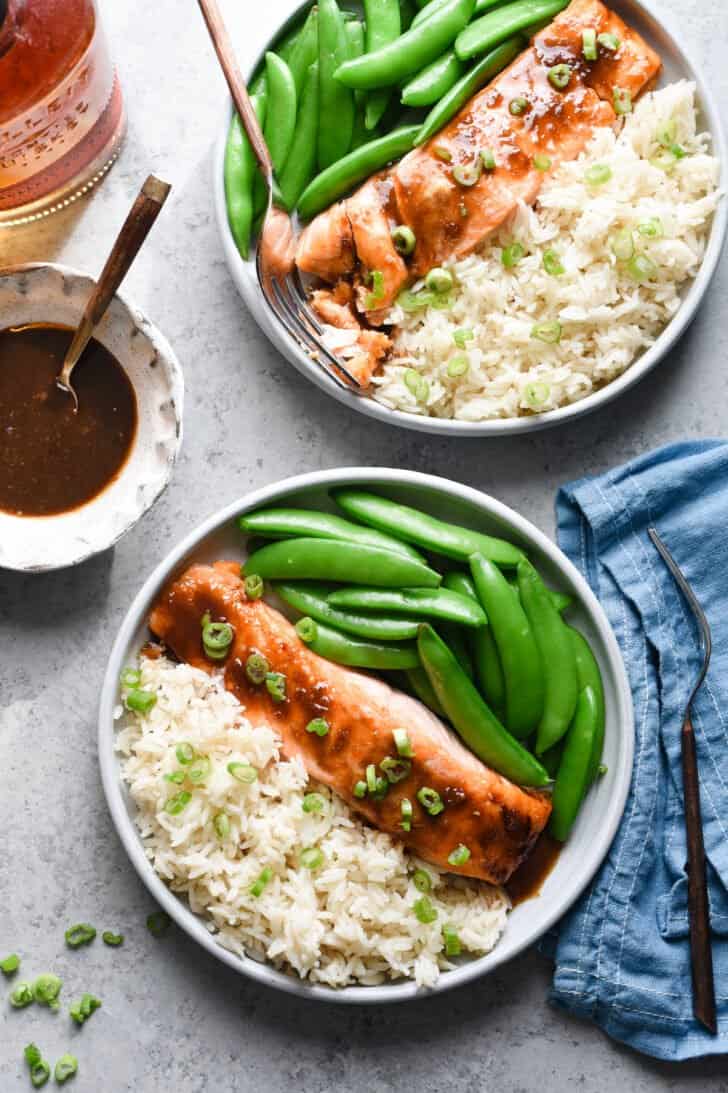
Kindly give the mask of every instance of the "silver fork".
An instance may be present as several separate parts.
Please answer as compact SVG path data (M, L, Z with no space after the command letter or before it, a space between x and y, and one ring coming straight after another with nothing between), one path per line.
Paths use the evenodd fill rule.
M237 62L229 35L216 0L198 0L209 33L234 103L259 165L268 191L268 204L257 247L256 268L258 280L267 303L274 315L303 350L341 387L349 391L362 392L362 386L341 361L325 344L323 327L308 305L304 288L294 262L294 231L290 215L278 202L272 161Z

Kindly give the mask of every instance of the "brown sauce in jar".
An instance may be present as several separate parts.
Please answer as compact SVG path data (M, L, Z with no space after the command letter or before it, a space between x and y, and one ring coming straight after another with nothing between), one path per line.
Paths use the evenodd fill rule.
M505 886L513 906L539 895L544 883L555 865L563 845L545 832L540 836L531 853L523 863L515 872Z
M45 516L70 511L90 501L114 481L128 458L137 429L137 404L132 384L117 360L96 339L91 340L74 371L72 381L79 399L79 411L74 413L73 397L56 387L56 379L74 332L62 327L39 324L0 330L0 510L22 516Z

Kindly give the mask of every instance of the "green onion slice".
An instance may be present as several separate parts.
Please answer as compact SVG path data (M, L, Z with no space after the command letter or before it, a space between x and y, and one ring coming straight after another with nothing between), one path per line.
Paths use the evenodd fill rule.
M258 878L251 886L249 890L251 895L257 899L263 892L273 876L272 868L266 867L261 872Z
M458 354L449 361L447 368L447 375L451 378L457 378L466 374L469 370L470 365L469 358L464 354Z
M565 268L562 263L558 252L552 248L548 248L543 255L542 263L545 271L552 276L560 276L565 272Z
M27 1064L31 1067L40 1062L42 1058L40 1050L34 1043L29 1043L24 1050L24 1057Z
M96 936L96 929L91 925L87 923L80 923L74 925L65 931L64 935L66 943L69 947L74 949L92 942Z
M317 869L323 864L324 858L323 852L317 847L309 847L302 849L299 860L301 866L312 871Z
M187 772L187 776L192 783L196 785L202 784L208 779L212 769L212 763L209 756L197 756L196 761L190 766Z
M523 95L510 100L508 107L510 114L514 116L520 116L528 109L528 101Z
M492 149L489 148L481 150L480 155L483 166L484 169L489 171L496 169L496 161L494 153Z
M8 976L16 972L20 966L20 957L16 954L11 954L0 961L0 970L4 975Z
M549 399L551 391L550 385L542 381L537 381L532 383L526 384L523 390L523 397L529 407L534 410L540 410L545 406Z
M430 388L428 381L415 370L410 368L405 371L404 376L404 382L406 387L418 402L425 402L428 396Z
M107 930L102 933L102 939L105 944L111 947L120 947L124 942L124 935L115 933Z
M606 164L593 164L587 168L584 176L586 183L590 186L599 186L604 184L610 180L612 176L612 169Z
M242 784L249 785L254 783L258 777L258 770L252 765L245 762L231 762L226 765L228 771L234 779Z
M531 337L547 344L556 344L561 340L562 330L561 324L557 321L544 321L533 325L531 331Z
M121 686L125 688L136 688L141 684L142 674L140 670L128 667L123 670L120 677Z
M598 55L596 33L593 28L587 28L582 33L582 53L585 60L592 61L597 60Z
M188 742L182 742L176 746L175 752L177 760L181 765L188 765L195 759L196 753L192 744Z
M452 924L444 924L442 930L443 939L446 955L449 957L454 957L461 954L461 944L457 930Z
M265 681L270 669L270 665L267 659L262 654L254 653L247 658L245 668L247 678L254 684L261 684Z
M444 804L439 793L432 788L424 786L418 790L416 795L418 800L427 813L433 817L441 813L444 809Z
M563 90L568 86L571 76L571 66L565 63L561 63L551 67L548 70L548 79L552 86L559 90Z
M470 164L458 164L453 167L453 177L458 184L467 187L473 187L479 180L483 171L482 161L479 159Z
M15 1008L24 1008L31 1004L34 1000L32 984L24 982L17 985L10 994L10 1003Z
M651 217L638 222L637 229L640 235L649 238L661 238L664 233L662 222L659 217Z
M83 1025L95 1010L101 1007L102 1003L98 998L88 993L84 993L79 1001L73 1004L69 1009L69 1013L73 1020L79 1025Z
M356 798L360 799L364 798L367 794L368 787L366 782L362 780L358 780L355 784L353 788L353 794Z
M316 623L311 617L306 616L298 620L295 627L297 633L300 639L307 644L315 641L318 635L318 627Z
M302 810L307 813L314 813L316 814L324 812L326 807L326 800L320 793L312 792L305 795L302 802Z
M269 694L275 703L281 703L286 701L286 677L282 673L274 672L267 672L265 679L266 687Z
M402 818L400 826L405 832L410 832L413 815L413 809L412 802L407 798L403 798L401 801L401 812Z
M375 764L368 764L366 768L365 775L367 789L371 794L377 789L377 781L376 768Z
M402 728L397 728L393 730L393 737L396 750L399 756L409 759L412 759L414 755L410 738L406 730Z
M156 938L161 938L167 931L171 924L171 918L166 912L159 910L147 916L146 925L149 932Z
M448 163L452 161L452 155L448 149L443 146L439 145L433 147L433 154L442 161Z
M677 136L677 124L675 119L672 118L667 121L658 127L656 134L656 139L658 143L664 147L669 148L674 144Z
M127 709L142 714L146 714L153 708L157 701L157 697L155 693L146 690L135 688L128 690L124 698L124 703Z
M231 829L230 820L227 814L222 812L215 815L213 819L213 827L215 832L219 839L223 840L228 837Z
M329 723L323 718L315 718L306 725L305 730L307 733L314 734L320 737L325 737L329 732Z
M533 164L536 169L543 172L548 171L552 165L552 161L550 157L544 154L538 153L533 158Z
M438 913L429 898L425 894L414 902L413 909L416 917L421 924L431 924L437 919Z
M59 1084L63 1084L70 1078L76 1074L78 1069L78 1062L75 1056L65 1052L57 1061L54 1068L54 1075L55 1081Z
M617 232L611 239L611 248L616 258L620 261L625 262L629 260L634 253L634 241L631 229L624 228Z
M202 642L204 651L208 658L215 660L221 660L226 657L234 639L234 629L228 622L214 622L206 621L202 628Z
M244 586L246 597L250 600L256 600L262 597L264 590L264 583L262 578L257 574L251 574L245 577Z
M187 806L191 800L192 796L190 792L183 790L167 799L164 806L166 812L171 815L175 816L180 814Z
M609 51L614 52L618 50L621 43L619 38L611 32L603 32L598 35L597 40L598 44L603 48Z
M380 766L390 784L395 784L404 779L410 774L412 765L411 760L404 758L399 758L387 757L381 761Z
M186 773L182 770L178 770L164 775L164 780L177 785L181 785L184 781L186 777Z
M525 251L521 243L515 242L502 249L501 256L502 265L507 269L515 267L524 256Z
M372 286L372 290L367 295L365 299L365 308L368 310L376 308L376 305L385 297L385 288L384 273L379 270L373 270L370 274L370 282Z
M33 984L33 992L34 1000L39 1004L48 1006L55 1010L59 1008L58 997L62 987L62 980L57 976L50 973L46 973L37 977Z
M463 844L458 844L448 856L448 864L458 867L463 865L471 858L471 853L468 847Z
M457 347L463 350L466 349L466 343L474 339L475 336L473 330L466 328L454 330L452 337L454 342Z
M647 281L655 279L658 273L658 266L647 256L640 253L636 253L627 264L627 270L631 278L638 283L643 283Z
M412 876L413 884L420 893L429 894L431 890L432 886L431 876L425 869L417 868Z
M411 228L405 225L399 225L392 230L391 236L396 251L401 255L405 257L410 255L414 252L416 245L416 237Z
M630 90L615 86L613 89L613 107L617 115L625 115L632 112L632 102Z
M51 1072L50 1066L46 1061L41 1059L40 1061L32 1065L30 1069L30 1080L34 1088L39 1088L45 1085L49 1079Z
M448 292L454 287L454 279L452 273L448 270L441 267L433 267L427 274L425 280L426 287L431 291L437 294L443 294Z

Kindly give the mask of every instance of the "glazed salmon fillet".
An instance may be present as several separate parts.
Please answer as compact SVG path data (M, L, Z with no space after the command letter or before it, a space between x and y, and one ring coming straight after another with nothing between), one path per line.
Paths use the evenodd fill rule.
M205 657L201 643L201 616L209 611L214 621L228 621L234 628L234 642L222 667L225 685L240 701L251 724L271 724L281 736L284 757L300 757L312 779L331 787L354 810L379 829L405 842L417 855L445 870L503 885L530 851L550 816L551 804L546 795L518 787L485 766L424 705L371 676L342 667L317 656L299 638L289 620L262 600L247 600L238 562L219 562L213 565L192 565L165 589L151 615L150 628L180 660L211 673L219 668ZM392 735L395 728L406 729L413 749L412 769L405 779L391 786L383 800L354 797L352 789L370 763L378 764L387 756L396 756ZM244 666L252 653L263 654L273 670L286 675L286 699L276 703L265 687L250 683ZM445 809L433 818L417 803L417 790L425 785L439 792ZM406 797L414 803L411 833L401 831L401 800ZM470 860L456 868L448 864L448 855L461 843L470 849ZM313 718L325 718L330 728L324 738L305 730Z
M370 322L379 323L404 286L445 261L465 257L503 224L521 202L534 203L546 175L532 163L536 153L549 157L552 167L578 157L596 128L615 125L615 88L635 98L659 73L660 57L601 0L572 0L571 4L533 38L529 47L467 104L454 119L423 146L412 151L388 172L366 182L355 194L319 215L303 232L296 251L299 268L330 282L343 275L364 281L373 269L384 272L384 290L377 300L357 290L357 306ZM586 29L613 34L620 42L616 52L600 48L597 62L584 61L582 34ZM454 169L472 167L486 148L494 153L496 169L483 171L474 186L464 186L455 178ZM390 230L399 223L413 228L417 242L412 259L405 265L393 246ZM568 64L572 72L566 89L553 88L547 73L556 64ZM512 115L508 104L523 97L527 104L523 114ZM334 279L328 254L333 248L340 258Z

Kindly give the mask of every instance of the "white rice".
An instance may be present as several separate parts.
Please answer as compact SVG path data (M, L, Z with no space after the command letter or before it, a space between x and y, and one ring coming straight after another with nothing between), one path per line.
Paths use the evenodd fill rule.
M504 928L509 902L504 890L437 871L406 852L399 843L359 821L341 800L324 787L309 783L302 763L279 759L279 742L272 727L251 727L235 697L225 690L219 677L163 659L142 661L142 686L157 693L157 703L147 715L126 715L115 744L122 757L122 774L137 808L135 821L151 864L173 891L186 894L191 910L205 917L221 945L239 955L246 955L335 988L354 983L372 985L403 977L413 977L420 986L429 986L453 963L444 956L442 928L447 922L457 929L464 953L483 954L494 948ZM180 787L163 778L180 768L174 749L183 741L212 760L212 772L203 787ZM432 879L431 901L439 915L433 924L421 925L412 908L421 895L411 879L416 868L425 868ZM241 785L226 770L230 761L255 765L260 775L252 785ZM316 846L323 852L324 862L315 872L298 865L302 848ZM327 801L324 814L306 814L302 808L304 793L315 790ZM164 804L182 788L191 790L191 800L179 815L169 815ZM224 811L232 825L228 838L217 838L213 818ZM267 867L274 875L259 897L252 896L250 887Z
M597 129L581 157L550 172L534 209L521 204L510 220L477 253L450 265L458 285L452 311L432 310L407 314L395 306L389 318L399 324L395 339L395 356L374 379L377 400L393 409L473 422L540 412L579 400L620 375L656 338L679 308L681 286L696 275L704 253L711 217L718 202L719 161L709 154L710 137L696 130L695 84L681 81L641 97L618 135L610 128ZM621 230L633 229L636 246L658 265L657 278L638 285L611 250L611 239ZM676 141L689 153L668 172L650 162L662 151L655 135L672 118L677 126ZM447 376L448 363L464 352L453 343L453 330L472 329L475 338L466 343L467 374L454 378ZM533 325L544 321L561 323L562 333L559 344L545 344L532 336ZM503 268L501 249L516 240L523 246L526 255L511 271ZM607 184L589 187L584 174L591 164L607 164L612 174ZM657 216L665 233L661 239L646 239L635 230L640 222ZM543 270L543 253L550 248L557 250L566 272L554 277ZM410 368L427 382L417 382L417 375L404 376Z

